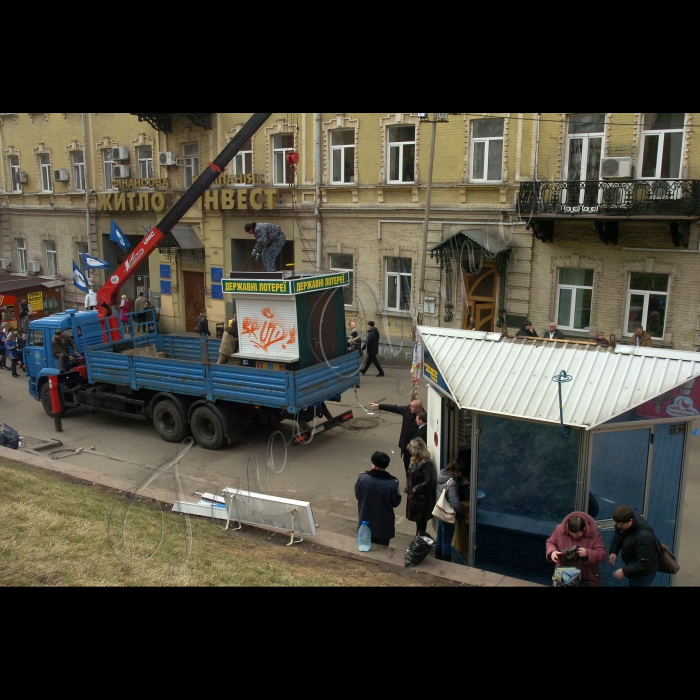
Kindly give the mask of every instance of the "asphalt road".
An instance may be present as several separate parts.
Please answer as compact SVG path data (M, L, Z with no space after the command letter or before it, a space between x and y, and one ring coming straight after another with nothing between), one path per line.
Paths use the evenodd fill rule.
M376 450L385 451L393 459L388 470L399 479L401 491L405 485L404 471L397 445L402 417L395 414L370 411L369 402L405 404L410 401L410 372L408 368L385 367L385 377L364 376L359 390L346 392L338 404L329 404L330 413L336 415L351 407L357 420L318 435L309 444L284 446L292 436L292 422L286 421L279 426L282 435L270 432L248 435L245 440L217 451L205 450L195 444L180 464L179 471L185 493L214 492L224 487L238 487L311 502L315 520L319 528L343 535L355 536L357 512L354 488L358 473L370 467L370 455ZM138 485L153 469L174 458L177 446L160 439L151 424L83 409L72 411L63 419L63 432L55 433L54 422L28 393L26 377L12 378L9 371L0 370L0 421L11 425L24 437L42 440L60 439L64 448L84 451L65 457L67 462L131 480ZM700 435L691 435L682 520L682 534L678 557L682 567L677 577L677 585L700 586L700 555L697 545L700 528ZM397 536L392 545L405 548L415 532L414 523L405 520L403 503L397 510ZM172 475L162 475L152 485L162 488L174 488ZM424 383L418 389L418 397L426 401L426 387ZM700 428L699 420L690 429Z

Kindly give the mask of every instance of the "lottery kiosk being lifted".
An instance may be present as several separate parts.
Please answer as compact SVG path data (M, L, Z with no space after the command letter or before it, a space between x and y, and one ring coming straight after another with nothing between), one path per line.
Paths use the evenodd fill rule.
M342 288L349 283L349 274L345 272L314 273L262 272L231 272L230 277L222 280L223 292L232 296L236 303L239 337L239 352L233 356L243 365L266 369L301 370L317 364L326 364L335 358L346 355L346 337L344 303Z

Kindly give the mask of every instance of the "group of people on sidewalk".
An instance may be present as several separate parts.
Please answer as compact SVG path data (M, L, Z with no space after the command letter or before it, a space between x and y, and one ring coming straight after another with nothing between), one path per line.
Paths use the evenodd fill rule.
M401 431L398 444L405 469L406 519L416 524L416 535L426 532L428 523L432 518L437 499L444 488L448 488L447 498L457 513L456 523L449 526L438 520L436 547L436 558L466 564L466 554L463 558L459 552L466 553L468 541L469 503L469 482L462 464L455 459L438 476L427 445L427 417L420 399L416 399L406 406L370 403L371 408L402 415ZM387 471L391 459L385 452L375 452L371 458L371 469L360 474L355 485L355 495L358 501L358 527L363 520L369 522L372 542L387 546L395 535L395 519L394 510L402 501L398 479Z
M427 417L419 398L406 406L370 403L371 408L401 415L402 419L399 447L404 463L406 478L406 519L416 524L416 534L425 533L437 501L442 492L456 515L452 524L436 518L435 558L466 565L469 547L470 497L469 466L456 458L437 474L426 443ZM659 569L658 541L651 527L644 518L625 505L619 505L612 513L615 529L609 552L605 548L597 523L591 514L575 511L566 516L546 541L546 560L558 566L572 566L580 570L581 586L600 587L600 565L607 556L610 566L616 566L619 554L624 565L617 568L612 575L618 580L627 579L629 587L651 586ZM371 468L359 475L355 485L355 495L358 502L358 528L363 521L369 522L372 543L387 546L395 535L395 510L403 501L398 479L388 471L391 459L385 452L377 451L371 455Z

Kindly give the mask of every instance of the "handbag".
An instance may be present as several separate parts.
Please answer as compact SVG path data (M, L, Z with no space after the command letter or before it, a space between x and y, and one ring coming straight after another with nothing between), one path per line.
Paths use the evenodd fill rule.
M577 552L579 545L574 545L563 550L559 559L560 560L559 567L574 567L579 560L579 556Z
M443 522L451 524L454 524L456 519L456 515L454 510L447 499L447 490L449 485L454 479L450 479L446 484L431 514Z
M674 555L670 551L667 546L663 544L657 539L657 543L659 563L659 572L669 574L676 574L680 568L680 567Z

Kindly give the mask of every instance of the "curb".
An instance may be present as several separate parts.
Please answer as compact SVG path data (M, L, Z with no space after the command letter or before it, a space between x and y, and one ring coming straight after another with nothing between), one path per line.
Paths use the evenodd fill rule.
M434 559L429 556L414 571L457 582L472 587L544 587L538 584L471 567L463 566ZM131 480L115 477L87 468L68 464L63 460L59 461L18 450L0 447L0 457L39 468L68 475L86 481L124 491L130 490L136 486ZM305 536L305 541L352 554L355 559L385 563L404 568L404 550L392 546L386 547L374 544L369 552L358 552L356 538L327 531L319 531L313 536ZM149 487L161 502L169 505L173 504L171 491Z

